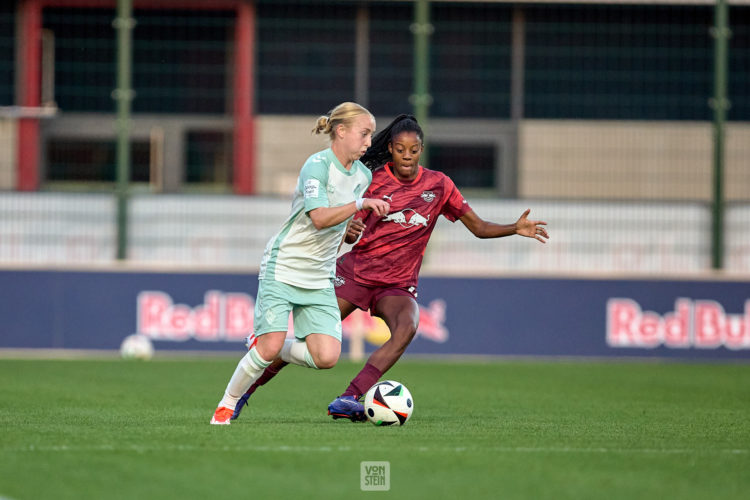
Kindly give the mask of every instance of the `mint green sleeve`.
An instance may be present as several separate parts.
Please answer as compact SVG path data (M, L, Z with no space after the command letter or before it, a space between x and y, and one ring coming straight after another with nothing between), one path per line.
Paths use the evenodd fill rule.
M301 171L299 183L304 197L304 210L306 213L316 208L329 206L329 201L327 192L328 176L328 162L323 158L316 154L306 162Z

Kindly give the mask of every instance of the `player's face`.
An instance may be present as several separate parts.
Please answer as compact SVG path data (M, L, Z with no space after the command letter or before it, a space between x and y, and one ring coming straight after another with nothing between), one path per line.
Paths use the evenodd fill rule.
M371 116L367 114L357 115L349 127L343 127L342 142L346 155L350 162L357 160L365 153L370 146L375 127L375 122Z
M394 137L388 147L392 157L394 174L400 179L405 180L411 180L417 177L420 156L424 146L416 132L402 132Z

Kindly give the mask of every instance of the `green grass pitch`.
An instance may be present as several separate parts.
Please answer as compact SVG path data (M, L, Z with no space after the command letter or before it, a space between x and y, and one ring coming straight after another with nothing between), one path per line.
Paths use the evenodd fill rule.
M370 424L334 421L324 413L328 402L344 389L360 365L342 361L335 369L319 372L292 366L255 395L239 420L228 427L207 424L238 359L219 357L130 362L112 359L86 360L0 360L0 499L107 499L374 498L543 499L746 498L750 489L750 365L617 362L499 361L481 362L402 360L385 377L403 382L413 393L416 411L404 427L377 427ZM390 491L360 491L361 461L387 461L390 465Z

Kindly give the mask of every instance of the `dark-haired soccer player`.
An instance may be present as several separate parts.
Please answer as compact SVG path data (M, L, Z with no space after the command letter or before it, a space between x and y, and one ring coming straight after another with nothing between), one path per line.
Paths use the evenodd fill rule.
M481 219L471 208L449 177L440 172L427 169L419 165L424 139L422 129L412 115L400 115L386 128L374 137L371 146L361 160L374 174L365 197L387 201L390 205L390 212L385 216L370 212L358 212L346 235L346 241L353 244L361 234L361 239L337 261L335 285L338 304L342 319L359 308L383 319L391 332L391 338L372 353L361 371L357 374L343 393L328 405L328 414L336 418L346 418L356 421L364 420L364 408L359 399L403 354L416 333L419 319L419 309L416 301L418 276L426 246L439 216L443 215L450 221L460 220L477 238L496 238L517 234L544 242L548 235L543 221L528 220L529 209L513 224L498 224ZM287 363L277 358L238 402L232 419L236 418L252 393L278 373Z

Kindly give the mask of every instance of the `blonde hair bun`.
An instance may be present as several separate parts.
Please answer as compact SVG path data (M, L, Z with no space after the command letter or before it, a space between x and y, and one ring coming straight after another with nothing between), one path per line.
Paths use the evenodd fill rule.
M343 102L332 109L327 115L323 115L318 118L314 127L311 132L317 134L323 133L327 134L332 141L335 139L335 129L341 124L349 127L356 117L364 114L369 116L374 120L373 116L365 107L353 102Z

